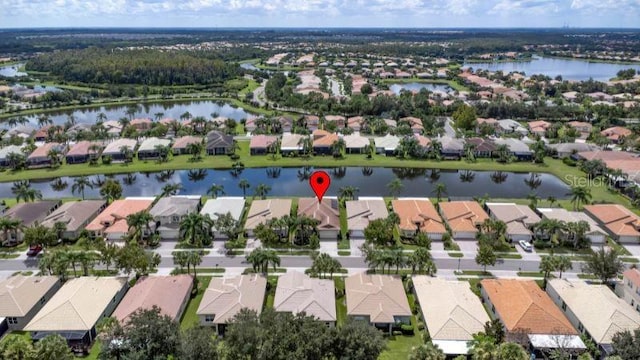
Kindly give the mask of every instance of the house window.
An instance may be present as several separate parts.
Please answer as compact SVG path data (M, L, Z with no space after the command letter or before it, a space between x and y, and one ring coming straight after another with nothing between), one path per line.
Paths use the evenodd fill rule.
M581 333L582 332L584 331L584 328L581 322L580 324L579 322L578 329Z
M205 315L205 322L209 323L214 321L214 319L215 315Z
M561 307L563 311L567 311L566 310L567 307L565 302L563 300Z
M116 301L116 296L114 296L114 298L112 300L113 303L117 302Z
M18 323L18 321L16 317L8 317L7 319L7 323L10 325L17 325Z
M44 305L46 301L45 297L42 297L40 300L40 304L43 305Z
M172 222L174 223L178 223L180 221L180 217L178 216L172 216Z

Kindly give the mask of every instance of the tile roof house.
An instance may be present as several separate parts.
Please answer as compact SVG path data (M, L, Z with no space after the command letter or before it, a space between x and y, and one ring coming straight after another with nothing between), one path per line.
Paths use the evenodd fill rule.
M21 146L13 145L9 145L0 149L0 167L6 167L10 165L8 160L9 154L13 153L21 155L24 155L23 151Z
M244 228L251 237L257 225L265 223L269 220L279 218L290 214L292 203L292 199L268 199L264 200L256 200L252 201L250 209L247 216Z
M402 281L398 276L372 274L367 274L363 272L349 276L345 280L345 287L347 311L347 316L355 320L359 320L366 321L378 328L386 331L391 332L393 326L399 324L409 324L411 317L411 310L409 306Z
M592 124L585 122L576 121L572 121L567 123L568 126L571 127L584 134L590 134L592 130Z
M452 281L421 275L412 277L412 281L416 298L419 302L421 311L432 341L436 345L448 356L467 355L470 349L469 342L473 339L473 335L484 330L484 326L490 319L479 298L471 291L470 284L465 281Z
M595 220L583 212L571 211L561 208L538 208L537 211L543 218L559 220L568 223L575 223L583 220L589 224L589 231L586 232L585 236L589 239L591 243L595 245L604 243L607 235L607 232L601 228ZM561 231L561 235L566 238L567 234Z
M442 146L441 155L443 159L449 159L456 160L461 158L463 154L464 150L464 140L447 136L443 136L433 140L440 142Z
M162 146L167 148L171 145L171 140L167 139L162 139L154 137L151 137L144 140L140 145L137 152L138 159L143 160L151 160L159 158L160 154L156 147Z
M441 214L451 231L454 239L475 239L479 226L489 217L478 203L474 201L452 201L450 202L441 202L439 205Z
M198 316L200 324L204 326L214 326L218 335L223 335L227 324L241 309L245 308L256 311L260 315L266 291L267 280L262 274L252 274L250 275L242 275L231 278L212 278L210 283L205 291L196 313Z
M378 219L384 219L388 217L388 211L385 202L382 198L361 198L359 199L346 201L347 229L351 238L364 238L364 230L368 225L370 221Z
M313 143L313 150L315 154L331 154L331 147L334 142L338 141L339 137L338 134L332 133L322 130L315 130L312 135Z
M377 154L385 154L386 156L390 156L394 155L397 148L400 142L400 138L394 135L387 134L383 137L378 137L374 138L375 145Z
M526 345L529 340L523 336L530 335L544 335L548 336L559 335L565 335L578 337L578 333L548 295L532 280L500 279L485 279L480 282L482 297L486 306L493 317L499 319L505 329L506 341L511 341Z
M11 331L18 331L23 329L46 303L56 292L60 287L60 281L58 277L54 276L30 276L16 275L0 281L0 317L6 318L8 327Z
M14 127L13 127L3 134L2 137L3 140L8 140L12 137L19 137L26 140L34 134L36 130L30 125L20 124Z
M206 143L206 151L208 155L223 155L232 154L233 150L234 141L233 136L225 134L221 132L217 131L212 131L207 134Z
M312 278L305 274L296 271L292 271L279 276L275 293L273 307L276 312L288 312L294 314L305 312L307 316L312 316L318 320L334 327L337 320L334 283L332 279L322 279Z
M118 320L121 325L125 325L133 313L139 310L146 310L151 309L155 306L159 308L162 315L168 316L175 321L180 321L182 315L190 298L191 292L193 285L193 278L189 275L184 274L172 276L145 276L138 279L133 287L129 290L113 313L112 316Z
M288 133L292 131L294 122L292 118L291 117L283 116L279 116L278 121L280 128L284 133Z
M632 131L624 127L614 126L601 131L601 134L606 137L614 143L620 143L623 139L632 135Z
M137 141L134 139L129 139L123 138L114 141L108 144L102 151L101 156L103 159L108 155L114 162L121 162L126 160L124 155L121 151L122 147L126 147L133 152L137 145Z
M426 233L431 240L441 240L443 235L446 231L442 218L428 198L400 198L402 199L392 200L393 211L399 216L400 220L399 228L402 236L407 237L413 237L419 232Z
M303 120L305 125L308 130L313 131L319 128L320 120L318 116L314 115L304 115Z
M223 214L230 213L233 219L240 221L244 212L245 200L243 197L218 197L215 199L210 199L205 203L200 212L200 214L208 216L213 220L217 219L219 214ZM214 227L212 229L214 238L228 238Z
M636 243L640 242L640 217L622 205L616 204L600 204L596 205L584 205L584 211L608 231L611 236L621 243Z
M188 149L189 145L203 143L203 138L199 136L183 136L176 139L175 140L172 146L172 151L174 155L181 155L188 154Z
M547 284L546 291L550 297L569 320L573 326L593 340L600 347L602 354L611 355L613 337L616 333L626 331L633 331L640 328L640 314L615 295L606 285L598 284L588 284L581 280L569 281L565 279L550 279Z
M63 223L66 227L61 236L65 239L77 239L82 231L82 230L106 208L107 204L105 200L84 200L80 201L72 201L64 203L62 205L45 217L41 225L54 229L56 223Z
M23 228L30 227L43 221L47 216L61 205L61 201L48 200L42 201L19 203L6 210L3 217L19 220ZM22 229L18 229L14 232L9 232L7 235L8 239L4 238L4 232L0 232L0 238L3 244L6 241L12 245L23 241L23 233Z
M153 218L156 224L155 230L159 233L161 239L168 239L177 240L180 236L180 223L188 214L199 212L201 207L201 197L198 195L179 195L160 198L149 211Z
M527 206L513 203L487 203L486 205L492 218L499 220L505 223L507 227L506 234L510 241L521 241L519 240L531 241L533 237L533 233L531 229L541 220L537 214Z
M32 339L39 340L51 334L58 334L65 338L70 346L75 349L80 348L86 352L97 335L96 326L99 320L110 315L124 295L128 287L128 279L124 277L80 277L68 280L34 317L23 330L31 332Z
M123 128L119 121L114 120L104 121L103 125L107 131L108 136L111 138L115 138L119 137L123 129Z
M621 281L616 282L615 293L628 304L636 311L640 313L640 271L636 268L630 268L625 270Z
M510 133L517 133L522 136L526 136L528 134L528 130L515 120L509 119L504 119L502 120L498 120L497 134Z
M151 129L153 122L151 119L147 118L137 118L130 121L129 126L133 126L136 130L141 131L146 131Z
M86 230L90 232L94 236L99 237L103 237L108 240L119 241L128 234L129 229L126 220L126 216L133 214L149 209L153 201L150 199L120 199L113 202L92 221L86 226Z
M90 149L95 145L102 146L99 142L84 141L80 141L71 147L65 155L67 165L68 164L72 164L85 163L91 159L92 157L97 158L100 154Z
M336 115L326 115L324 118L326 123L334 123L338 129L344 128L346 124L346 119L344 116Z
M28 157L27 155L26 163L29 168L35 168L48 167L52 165L52 161L48 154L52 151L56 151L59 152L61 162L66 150L66 145L53 142L50 143L46 143L40 146L34 150Z
M281 154L286 155L284 154L298 153L302 151L303 147L301 143L301 139L305 138L305 136L300 134L290 134L286 133L288 134L283 134L280 144L280 150Z
M581 152L586 152L595 151L599 150L598 146L592 144L586 143L558 143L552 144L547 145L547 147L556 151L559 158L569 157Z
M548 122L543 120L538 120L540 121L534 121L528 122L528 124L529 132L536 135L541 136L545 136L547 129L549 129L550 128L552 124Z
M271 150L272 144L276 143L277 145L278 138L277 136L265 135L252 135L250 142L250 147L249 145L251 155L262 155L267 154Z
M495 143L492 139L486 138L474 137L476 138L469 138L465 140L467 144L472 144L474 147L474 153L475 157L480 158L491 158L497 147Z
M365 121L364 117L360 116L354 116L356 117L351 117L347 119L347 126L355 132L359 132L361 129Z
M361 154L365 152L366 147L370 145L370 140L367 138L362 136L358 133L354 133L356 134L346 135L342 138L345 142L346 148L346 153L351 154Z
M512 155L516 157L519 160L531 160L533 156L533 152L526 143L521 140L512 138L499 138L495 140L496 145L506 145L509 149Z
M340 234L340 219L338 202L337 198L323 197L322 202L318 202L317 198L299 198L298 200L297 215L300 216L304 215L317 220L320 222L317 227L320 240L337 240Z
M422 133L424 129L423 124L421 119L416 117L405 117L398 120L398 124L405 124L409 126L414 134L420 134Z

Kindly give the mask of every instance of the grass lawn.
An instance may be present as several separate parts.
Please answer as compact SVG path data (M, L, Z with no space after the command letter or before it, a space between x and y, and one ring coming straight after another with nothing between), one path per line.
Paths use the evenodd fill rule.
M89 353L84 359L89 360L97 360L99 356L101 349L101 345L102 347L101 341L97 340L96 340L91 348L90 352Z
M463 270L459 271L455 271L455 274L458 275L477 276L493 276L491 272L487 271L486 272L481 270Z
M196 312L199 306L205 291L211 281L211 277L198 277L199 283L199 287L196 296L190 299L180 322L181 329L187 329L197 325L199 322Z
M346 300L344 278L334 278L335 288L336 293L337 325L342 326L346 321L347 317L347 313Z
M464 257L464 254L459 252L448 252L448 256L454 258L460 258Z
M517 273L518 276L523 277L544 277L544 273L540 272L529 272L521 271ZM551 274L549 277L551 278L556 277Z
M274 308L273 307L278 278L277 276L269 276L267 281L268 281L266 296L264 305L264 309Z
M522 257L520 254L502 253L498 253L497 255L496 253L496 257L500 259L522 259Z
M596 276L591 274L583 274L581 273L576 276L581 279L592 280L598 280L600 279Z
M338 255L341 256L349 256L351 255L351 251L347 250L340 250L342 251L338 251Z
M414 335L410 336L404 335L391 336L387 342L387 349L381 353L378 359L380 360L384 360L407 359L413 347L423 344L422 333L417 328L417 320L415 315L411 315L411 324L415 330ZM415 299L413 294L408 294L407 298L411 309L413 309L415 305Z

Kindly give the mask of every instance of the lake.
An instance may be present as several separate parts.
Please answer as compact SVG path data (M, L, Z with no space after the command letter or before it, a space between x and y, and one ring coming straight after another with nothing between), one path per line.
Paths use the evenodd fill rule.
M179 119L181 115L187 111L194 117L199 116L210 118L212 113L217 113L221 116L238 120L251 116L244 109L234 107L227 103L211 101L180 101L178 102L152 103L140 104L134 118L150 118L155 119L155 114L160 112L164 114L163 117ZM51 112L47 113L51 118L55 124L63 125L67 120L69 115L73 115L78 123L95 123L98 114L102 112L106 114L108 120L117 120L123 117L129 117L126 113L128 106L117 105L115 106L106 106L57 112ZM37 124L37 115L33 115L26 118L33 124Z
M423 88L429 91L434 92L439 92L448 93L453 91L453 89L447 85L443 84L425 83L411 82L413 83L409 83L395 84L389 85L389 89L397 95L403 90L411 91L415 91L419 92Z
M524 62L498 62L476 63L464 63L463 68L484 69L492 71L502 71L506 73L517 71L518 72L523 72L528 76L536 74L542 74L554 78L558 75L562 76L564 80L587 80L590 78L600 81L608 81L615 76L619 70L634 68L640 72L640 65L627 65L615 63L599 63L576 59L562 59L534 56L532 61Z
M332 182L326 196L336 196L341 187L354 186L359 188L358 196L390 196L387 184L397 177L401 179L404 186L399 196L428 197L435 196L433 192L436 183L441 182L447 185L447 195L451 197L466 197L481 196L485 193L494 198L524 198L534 190L543 200L552 195L558 199L566 198L570 188L555 176L547 174L537 174L537 184L526 183L533 175L525 173L418 169L402 168L374 168L344 167L340 168L323 169L330 174ZM227 196L241 196L242 192L238 185L239 179L247 179L252 187L247 191L247 195L253 194L253 188L262 182L272 188L268 196L312 196L313 194L308 184L308 178L314 169L309 168L252 168L243 170L240 174L233 174L231 170L191 170L169 171L158 173L137 173L129 175L114 175L113 177L121 182L124 196L156 196L162 192L162 187L169 183L177 183L183 186L182 195L196 194L205 195L212 183L223 185ZM69 185L60 192L53 190L51 180L32 181L32 186L41 191L45 198L57 198L74 196L71 192L73 178L62 178ZM11 190L12 183L0 183L0 197L7 198L14 197ZM86 198L99 198L98 187L86 191ZM88 177L95 182L104 181L105 175Z
M3 66L0 66L0 76L9 77L13 77L24 76L28 75L26 74L28 73L19 71L19 68L24 65L24 63L21 63L17 64Z

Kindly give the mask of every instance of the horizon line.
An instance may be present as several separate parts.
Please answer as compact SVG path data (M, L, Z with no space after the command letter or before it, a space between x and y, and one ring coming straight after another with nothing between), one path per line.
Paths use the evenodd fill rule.
M285 30L289 29L330 30L350 29L351 30L379 30L383 29L412 30L462 30L475 29L498 30L512 29L515 30L538 30L543 29L566 30L640 30L640 27L609 27L605 26L595 27L586 27L561 25L563 26L518 27L508 26L469 26L447 27L409 27L369 26L341 26L307 27L275 26L262 26L246 27L224 26L217 27L205 26L191 26L187 27L179 26L170 26L166 27L160 26L36 26L14 27L0 27L0 31L9 30L79 30L104 29L165 29L188 30L265 30L280 29Z

